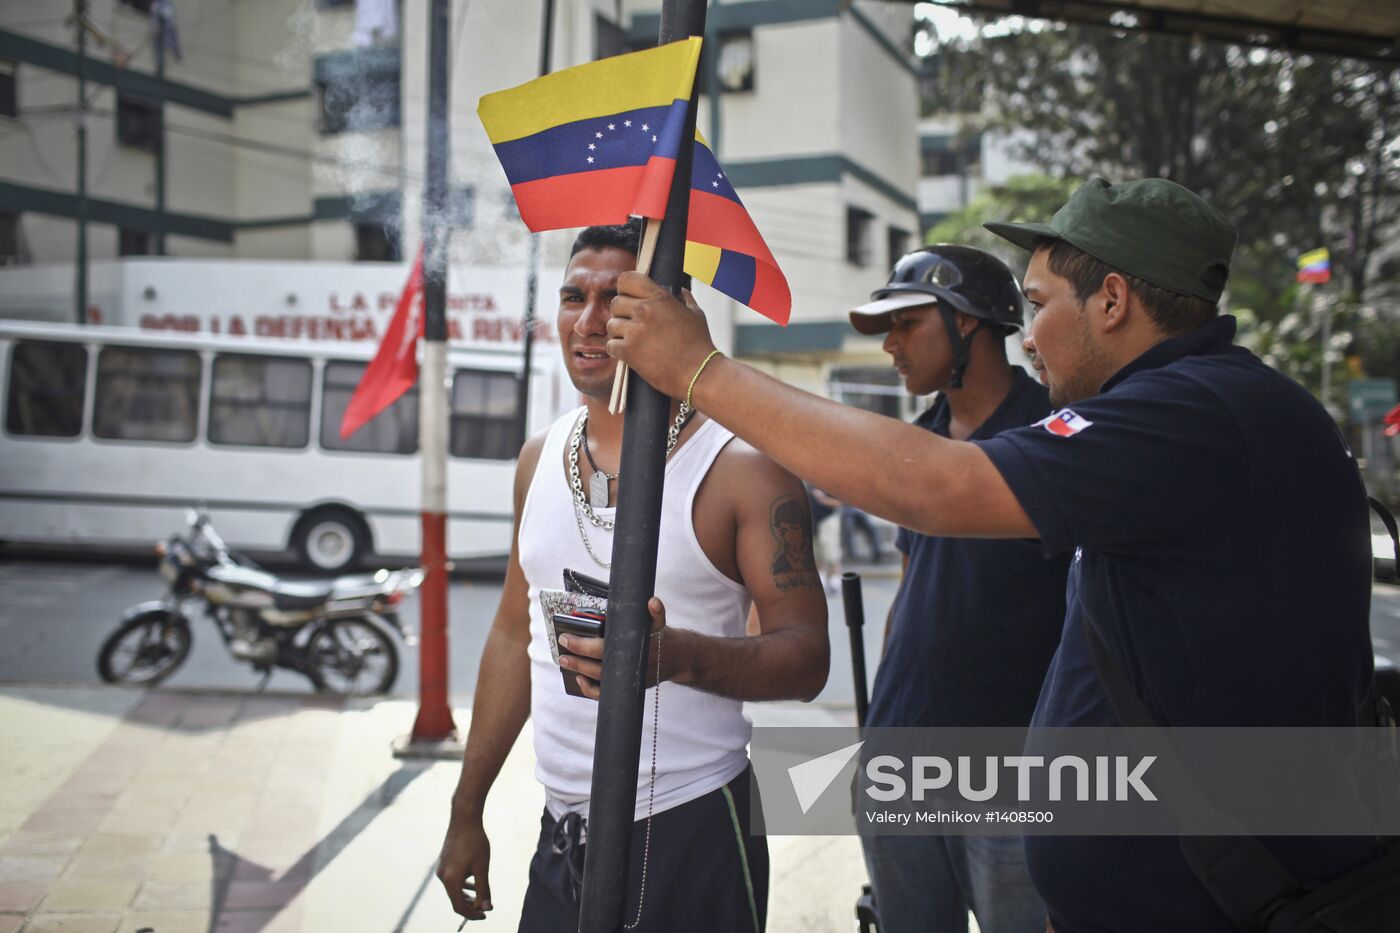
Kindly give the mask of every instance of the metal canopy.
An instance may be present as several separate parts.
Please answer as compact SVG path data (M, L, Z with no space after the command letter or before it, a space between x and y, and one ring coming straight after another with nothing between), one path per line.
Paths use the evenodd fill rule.
M1395 62L1400 61L1400 3L1393 0L1117 0L932 0L942 5L972 13L1021 16L1205 38L1302 52Z

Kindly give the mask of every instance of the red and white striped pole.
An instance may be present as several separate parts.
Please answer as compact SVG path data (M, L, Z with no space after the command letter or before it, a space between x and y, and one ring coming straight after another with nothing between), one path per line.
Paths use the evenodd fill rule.
M431 0L428 28L429 62L426 174L423 209L423 304L424 322L423 363L420 374L420 446L422 461L422 563L427 573L421 593L420 704L409 740L410 747L447 743L458 736L448 701L447 514L447 452L448 436L447 333L445 312L448 246L447 191L449 145L447 100L449 0Z

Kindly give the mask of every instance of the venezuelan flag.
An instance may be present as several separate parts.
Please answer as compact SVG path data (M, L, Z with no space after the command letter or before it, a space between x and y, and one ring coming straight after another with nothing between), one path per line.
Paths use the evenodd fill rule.
M1319 248L1303 254L1297 259L1297 281L1301 283L1325 283L1330 282L1330 255L1327 248Z
M625 222L630 215L662 218L680 146L683 142L686 107L691 95L702 39L694 37L658 47L576 66L481 98L477 111L507 177L524 223L533 231Z
M790 318L791 296L788 284L757 228L711 150L697 133L693 158L684 272L784 326Z

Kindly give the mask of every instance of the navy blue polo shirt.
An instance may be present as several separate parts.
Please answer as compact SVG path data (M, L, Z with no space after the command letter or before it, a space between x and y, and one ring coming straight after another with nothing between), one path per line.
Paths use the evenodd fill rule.
M908 566L892 609L889 639L877 672L866 722L872 726L1027 726L1063 624L1067 554L1048 560L1033 541L932 537L901 529L895 544L908 558ZM972 435L973 439L992 437L1003 430L1030 425L1051 412L1047 391L1016 366L1013 386L995 411ZM952 411L942 395L915 423L947 437Z
M1224 316L1197 330L1156 345L1114 375L1094 398L1077 402L1046 422L980 442L1035 525L1046 554L1072 554L1063 637L1041 691L1033 725L1092 726L1117 724L1083 636L1087 618L1092 619L1156 720L1168 726L1352 726L1373 672L1368 622L1371 573L1368 510L1363 482L1331 417L1305 390L1232 343L1235 319ZM1214 931L1230 929L1179 854L1175 838L1031 837L1026 839L1029 868L1059 933ZM1333 876L1374 853L1370 839L1269 839L1264 841L1296 876L1310 882Z

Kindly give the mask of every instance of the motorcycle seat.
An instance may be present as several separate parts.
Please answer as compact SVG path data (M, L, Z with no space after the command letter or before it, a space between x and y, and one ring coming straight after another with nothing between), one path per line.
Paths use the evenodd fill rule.
M207 571L210 579L227 585L263 591L272 596L276 608L283 611L305 611L315 609L327 602L335 586L335 581L286 583L273 575L261 570L237 566L218 566Z
M271 591L277 608L286 611L304 611L317 608L327 602L333 588L331 584L308 583L280 583Z

